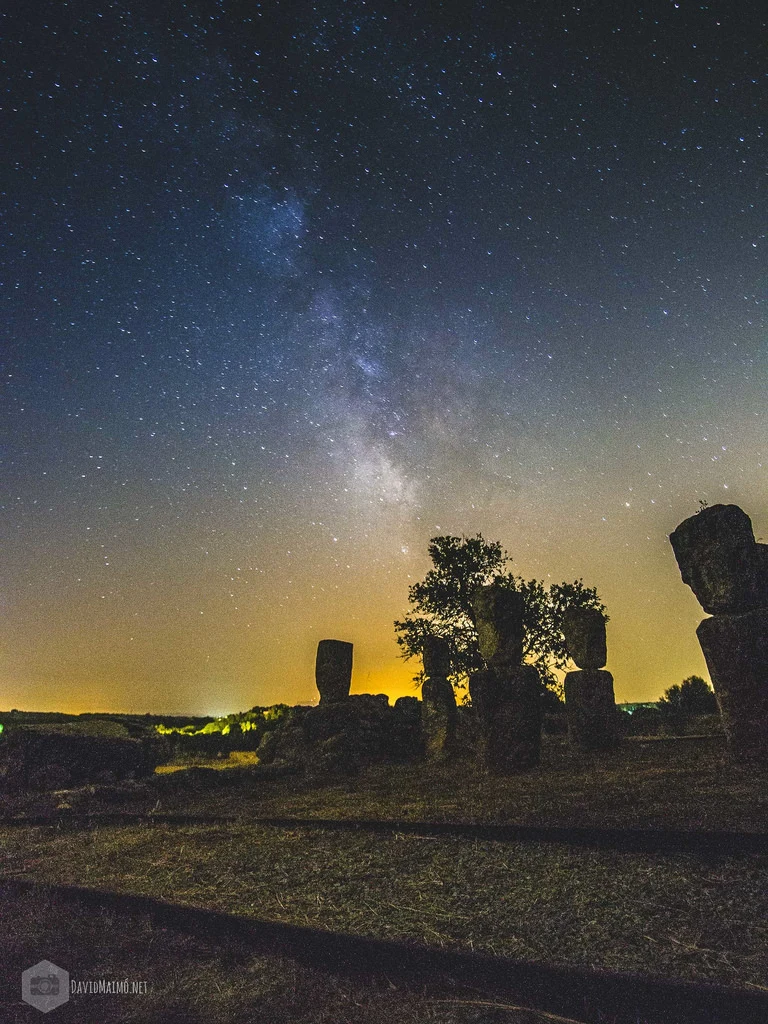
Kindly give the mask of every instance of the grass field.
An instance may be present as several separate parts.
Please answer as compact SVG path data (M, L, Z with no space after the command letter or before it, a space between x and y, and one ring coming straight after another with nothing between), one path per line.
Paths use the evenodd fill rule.
M357 935L412 941L443 949L474 950L546 963L638 972L768 990L768 858L760 855L701 857L581 849L555 844L514 843L258 825L257 816L763 830L767 819L765 777L726 763L718 740L632 743L617 751L588 758L550 740L540 769L511 779L489 778L471 764L386 766L320 785L296 778L265 782L248 765L217 772L183 771L162 775L122 800L132 810L232 815L236 820L226 825L137 824L78 829L15 826L0 829L0 853L5 877L73 884L158 897L175 903ZM68 913L24 898L5 908L3 961L15 972L43 957L89 976L147 977L154 995L123 1000L92 997L102 1020L269 1021L517 1021L539 1019L516 1009L432 1001L397 989L360 986L289 963L169 934L155 934L145 920L111 921ZM116 809L114 794L84 791L65 797L75 809ZM39 813L64 800L60 794L27 802L26 810Z
M4 1024L21 1024L38 1019L38 1011L18 1000L20 971L44 958L63 966L74 980L121 979L139 983L144 992L123 995L81 994L52 1012L50 1019L66 1024L288 1024L475 1024L498 1021L507 1024L534 1024L554 1019L503 1003L493 1006L481 998L429 997L400 988L388 981L364 984L299 965L285 957L257 955L237 942L212 942L154 926L147 916L70 911L45 898L29 896L4 902L0 954L3 966L0 982L0 1007Z

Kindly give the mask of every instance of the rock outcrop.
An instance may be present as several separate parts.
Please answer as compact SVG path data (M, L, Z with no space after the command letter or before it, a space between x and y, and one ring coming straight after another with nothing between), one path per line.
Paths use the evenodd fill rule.
M422 750L420 704L415 698L401 698L392 708L386 694L354 694L340 700L320 704L315 707L294 707L286 720L265 736L257 751L260 765L275 765L275 771L313 775L354 774L366 766L381 762L406 760L419 754Z

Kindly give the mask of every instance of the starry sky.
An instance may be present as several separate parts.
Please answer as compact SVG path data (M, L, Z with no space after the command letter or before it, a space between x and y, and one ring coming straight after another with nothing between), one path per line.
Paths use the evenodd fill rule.
M427 571L426 542L437 534L475 535L503 542L519 575L596 586L608 609L608 660L618 700L650 700L689 674L707 674L693 629L704 614L680 578L667 536L703 502L737 502L768 541L766 280L766 14L757 2L417 3L406 0L195 0L170 3L39 0L2 15L3 156L0 183L0 707L7 708L218 714L276 702L312 702L315 644L327 636L355 642L353 690L407 694L417 665L399 660L392 623L407 610L407 587Z

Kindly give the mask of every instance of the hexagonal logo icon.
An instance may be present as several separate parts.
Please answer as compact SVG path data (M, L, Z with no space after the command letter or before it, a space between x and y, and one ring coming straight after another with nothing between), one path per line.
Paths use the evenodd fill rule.
M44 1013L50 1012L69 1000L69 972L46 960L44 960L22 972L22 1000Z

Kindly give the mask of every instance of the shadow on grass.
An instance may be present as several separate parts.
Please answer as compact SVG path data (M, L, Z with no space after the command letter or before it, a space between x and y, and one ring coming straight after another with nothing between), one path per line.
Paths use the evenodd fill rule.
M667 979L527 963L487 955L432 949L420 945L359 937L181 906L154 899L69 886L41 886L35 883L4 881L0 886L3 897L21 912L26 901L37 920L45 907L45 927L66 914L69 945L65 950L60 933L50 939L42 956L72 973L93 974L97 940L105 929L118 927L125 937L127 924L138 929L145 941L130 944L130 963L115 964L115 953L126 952L124 947L107 951L98 947L97 966L126 979L127 967L149 970L153 977L138 980L165 983L166 1021L172 1020L179 1001L189 1003L191 981L207 1007L178 1006L188 1022L223 1019L209 1014L212 990L225 994L217 975L226 978L233 998L250 1003L256 994L250 985L244 994L241 983L253 956L292 962L301 966L305 990L320 986L325 1002L343 992L357 991L356 1007L360 1010L376 990L400 992L399 1021L408 1020L409 1000L416 998L424 1011L432 1000L473 1012L482 1001L486 1015L496 1000L516 1013L551 1014L587 1021L610 1021L616 1024L697 1024L705 1020L710 1024L763 1024L768 1017L768 993L710 984L676 982ZM27 925L23 934L12 928L6 935L4 964L32 966L18 955L28 949L32 936ZM293 970L291 1021L318 1021L318 991L301 1007L296 1006L296 974ZM273 979L269 999L273 1004L269 1021L274 1024L288 994ZM381 1021L381 1007L371 1007L368 1016L337 1017L333 1019ZM259 1007L238 1020L262 1021L266 992ZM149 966L149 950L159 928L161 937ZM126 1016L103 1017L107 1020L150 1019ZM262 983L271 976L262 963ZM80 920L78 936L72 934L74 922ZM441 1020L469 1019L441 1016ZM76 1009L74 998L67 1009Z

